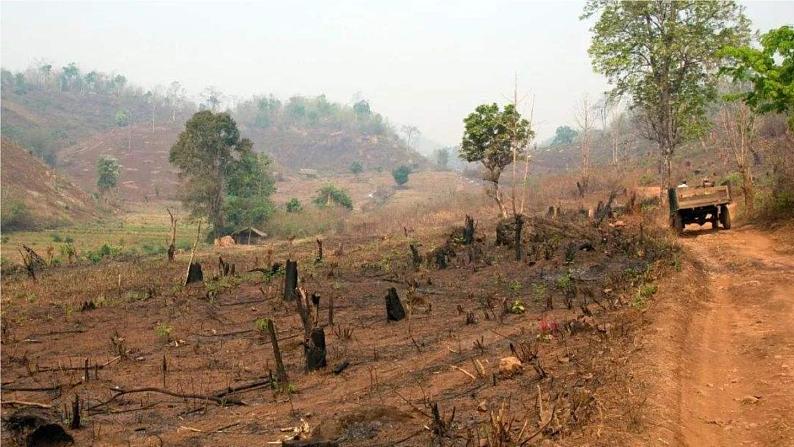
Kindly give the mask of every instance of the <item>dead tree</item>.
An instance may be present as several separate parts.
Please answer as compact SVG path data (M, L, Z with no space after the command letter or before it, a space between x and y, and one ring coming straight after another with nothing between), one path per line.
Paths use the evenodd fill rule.
M21 249L19 251L23 261L23 263L29 276L34 280L36 280L35 271L43 269L46 265L45 260L32 249L29 247L23 244Z
M388 290L388 293L385 298L387 315L387 321L399 321L405 318L405 311L397 293L396 288L393 287Z
M601 206L600 212L596 212L596 226L600 225L604 218L612 215L612 204L616 196L616 191L611 191L606 204L602 208Z
M170 218L171 234L171 238L167 253L168 258L169 262L174 261L176 248L175 244L176 238L176 229L177 219L167 207L167 210Z
M318 248L318 255L316 259L315 258L315 263L321 263L323 260L323 241L317 237L316 241Z
M283 362L280 349L278 344L277 331L274 323L271 319L267 319L266 321L268 333L269 332L273 349L276 366L276 377L279 384L284 385L288 382L287 374Z
M285 283L283 299L286 300L295 300L297 295L296 294L296 290L298 283L298 274L297 261L293 261L288 259L286 262L285 273Z

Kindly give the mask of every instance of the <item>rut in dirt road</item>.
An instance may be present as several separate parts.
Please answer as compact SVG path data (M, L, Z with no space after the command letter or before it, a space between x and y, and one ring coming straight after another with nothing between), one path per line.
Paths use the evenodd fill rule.
M746 227L731 231L690 233L681 239L682 245L701 262L708 281L704 309L692 317L687 333L681 367L679 410L679 441L686 445L701 446L755 445L764 446L794 446L794 253L784 252L773 240L757 230Z

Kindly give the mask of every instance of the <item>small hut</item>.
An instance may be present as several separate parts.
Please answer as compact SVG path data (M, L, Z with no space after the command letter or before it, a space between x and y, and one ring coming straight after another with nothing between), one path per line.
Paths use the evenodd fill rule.
M263 243L267 237L266 233L256 228L250 226L238 230L234 232L230 235L234 240L236 244L249 245L254 245Z

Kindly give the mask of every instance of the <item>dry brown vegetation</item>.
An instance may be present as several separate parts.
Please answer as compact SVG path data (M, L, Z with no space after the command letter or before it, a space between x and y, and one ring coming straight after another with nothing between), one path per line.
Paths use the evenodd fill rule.
M205 282L181 288L188 254L181 254L170 264L164 255L110 258L95 265L77 264L43 269L35 282L21 272L3 277L3 400L41 404L46 418L66 424L73 420L75 395L80 402L80 428L68 431L82 445L245 445L294 437L332 439L347 445L511 445L548 439L567 444L610 444L636 436L641 430L644 393L622 369L657 276L668 269L677 251L636 214L595 226L586 217L528 218L524 231L523 259L516 262L513 249L494 246L495 209L472 205L466 193L454 193L443 207L432 201L352 217L343 228L324 237L325 257L318 264L315 238L275 241L262 247L203 249L196 256L204 266ZM328 368L305 374L302 324L294 304L283 300L284 275L247 271L290 258L298 260L301 289L320 295L318 324L325 329ZM275 324L289 384L270 381L276 370L270 339L263 331L269 317ZM394 286L408 313L406 320L387 323L383 296ZM459 234L466 213L477 218L476 243L463 246ZM217 271L218 255L237 268L235 275L223 276ZM513 355L520 359L520 368L500 370L500 364ZM418 247L420 262L416 268L408 245ZM445 257L448 268L437 268L438 253ZM333 327L329 323L329 303L333 301Z

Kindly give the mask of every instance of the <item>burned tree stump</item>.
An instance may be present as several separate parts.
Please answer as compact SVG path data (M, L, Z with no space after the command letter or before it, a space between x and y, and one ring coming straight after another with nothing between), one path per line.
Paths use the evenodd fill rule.
M421 265L422 259L420 254L418 250L415 245L411 244L409 246L411 252L412 260L412 264L414 268L414 269L418 269Z
M434 255L435 257L435 262L436 266L440 269L446 269L448 265L447 258L447 254L445 250L439 249L437 250L436 250Z
M287 260L286 265L285 271L285 275L284 300L293 300L297 298L296 290L298 283L298 276L297 261Z
M521 249L521 237L524 220L523 216L520 214L516 214L514 217L514 244L516 261L520 261L522 256Z
M311 330L310 336L306 341L304 345L304 349L306 361L306 371L314 371L326 367L326 349L325 336L323 328L317 327Z
M497 224L496 231L496 235L495 246L501 246L512 247L515 238L514 225L514 221L511 219L501 219Z
M286 371L283 362L278 343L277 332L274 322L270 319L266 319L267 329L269 333L274 354L274 359L276 364L277 382L282 385L286 384L288 380Z
M186 284L189 284L197 282L203 282L203 273L201 264L197 262L190 264L187 275Z
M469 245L473 243L475 238L475 224L474 220L471 216L467 215L465 217L465 221L463 233L463 245Z
M316 259L315 258L315 263L322 263L323 259L323 241L317 237L316 241L318 248L318 255Z
M388 290L388 293L385 298L387 315L387 321L399 321L405 318L405 311L397 293L396 288L393 287Z

